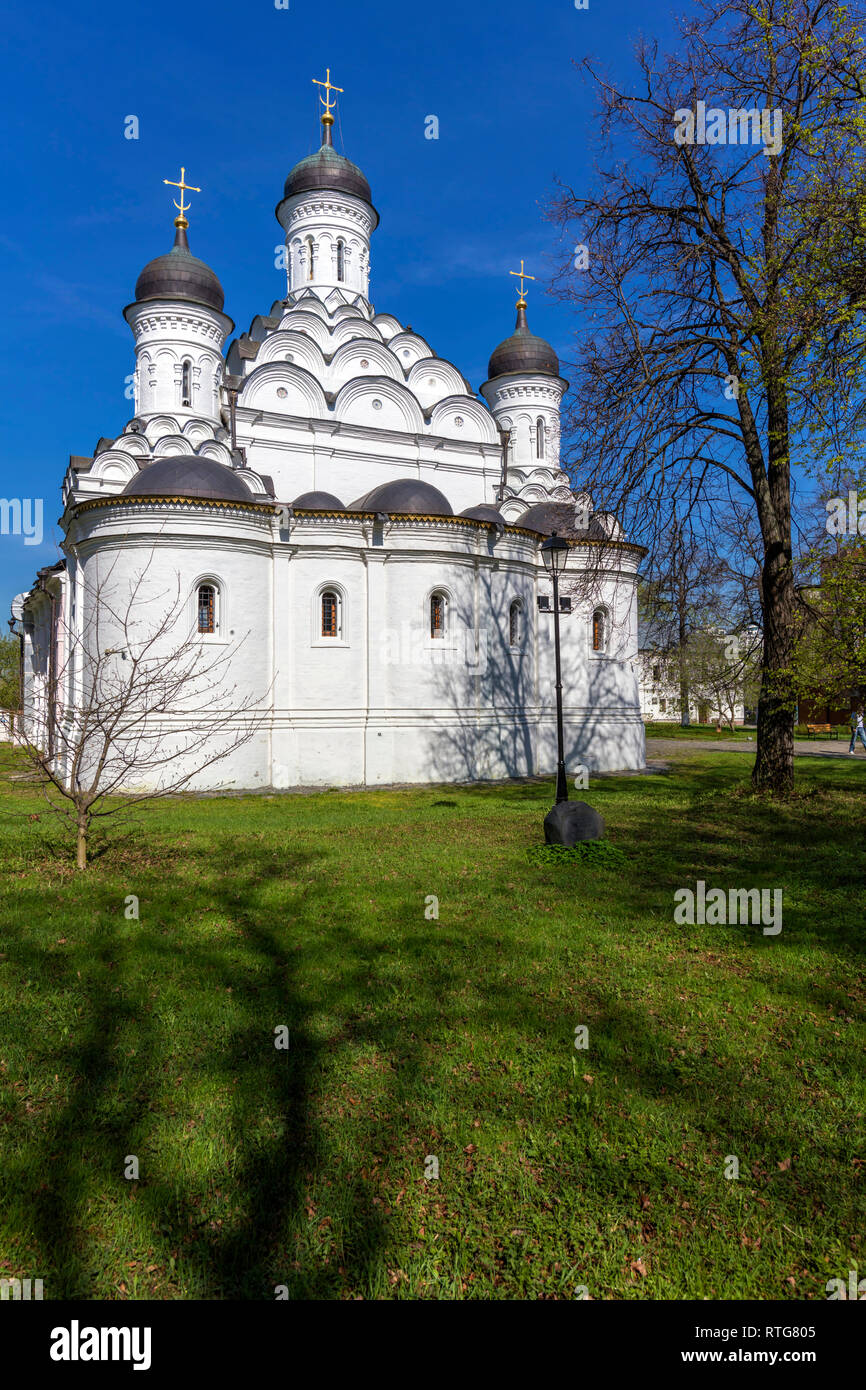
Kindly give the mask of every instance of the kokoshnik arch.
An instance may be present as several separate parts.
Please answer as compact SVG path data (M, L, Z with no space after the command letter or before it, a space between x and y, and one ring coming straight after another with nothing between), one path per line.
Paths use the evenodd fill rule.
M637 656L636 576L641 549L623 539L616 521L573 490L559 460L559 407L566 388L553 347L529 330L522 261L515 330L493 352L479 398L456 367L437 356L422 335L370 302L370 241L378 222L368 180L332 143L334 85L324 86L321 147L291 169L275 214L285 234L285 293L225 348L233 327L218 277L189 248L185 172L181 173L174 245L143 268L124 314L135 343L134 415L116 439L101 438L92 457L72 456L63 484L63 558L14 601L24 660L24 718L31 738L47 746L53 721L75 721L88 698L80 652L96 628L104 651L123 646L115 615L136 581L144 615L168 593L180 596L183 622L205 649L226 651L226 699L259 700L262 717L254 737L222 763L200 770L191 786L359 785L492 778L550 771L556 763L552 598L538 547L553 530L571 539L570 573L595 578L561 618L566 762L598 770L644 766L644 738L634 664ZM166 740L180 737L190 711L161 716Z

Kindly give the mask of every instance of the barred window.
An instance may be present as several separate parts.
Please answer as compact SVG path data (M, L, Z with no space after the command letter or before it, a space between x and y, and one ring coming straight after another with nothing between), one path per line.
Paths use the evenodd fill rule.
M511 647L516 647L520 645L522 633L522 607L519 601L515 600L510 606L509 621L509 642Z
M603 651L605 648L605 615L603 610L599 609L593 613L592 622L592 645L594 651Z
M446 597L440 593L434 593L430 600L430 632L431 638L436 639L444 638L446 631Z
M339 634L339 599L337 594L333 591L328 590L323 593L321 601L322 621L322 627L321 631L323 637L336 638Z
M216 588L210 584L204 584L198 588L198 633L214 633L216 629Z

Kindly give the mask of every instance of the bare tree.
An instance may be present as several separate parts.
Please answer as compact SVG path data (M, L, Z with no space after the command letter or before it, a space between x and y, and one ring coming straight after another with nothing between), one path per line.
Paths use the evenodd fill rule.
M866 293L866 229L862 143L863 95L856 80L863 46L859 22L834 0L699 0L697 15L681 23L682 47L661 62L655 44L640 44L641 92L630 96L583 63L600 96L602 137L614 145L615 158L602 170L599 191L585 196L565 186L549 210L572 249L553 287L584 313L587 326L582 357L570 373L577 387L571 466L599 505L611 509L650 550L649 571L665 548L672 505L680 519L693 515L709 535L737 495L759 528L763 643L754 786L783 796L793 786L793 672L795 590L792 560L792 455L807 439L812 452L863 428L862 366L866 353L861 311Z
M18 740L53 812L66 819L75 828L77 868L86 868L90 832L95 820L122 815L139 803L179 793L201 774L247 744L262 725L264 695L239 695L231 679L232 666L244 638L226 647L210 647L189 623L178 575L176 592L157 594L149 580L152 557L125 585L114 579L115 562L91 584L85 578L82 591L88 619L77 628L59 617L50 641L63 658L53 662L41 728L31 718L22 720Z

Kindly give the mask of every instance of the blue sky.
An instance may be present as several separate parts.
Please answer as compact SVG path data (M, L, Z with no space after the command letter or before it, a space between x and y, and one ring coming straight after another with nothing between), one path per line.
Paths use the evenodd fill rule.
M340 0L290 0L288 11L262 0L234 6L219 0L139 5L55 4L7 7L3 15L4 185L9 200L0 239L3 313L0 497L44 497L45 539L41 547L0 535L0 604L3 627L12 595L29 587L36 569L58 558L60 486L69 454L90 455L101 436L116 437L132 411L123 389L134 364L131 334L121 315L143 264L172 245L174 208L163 178L178 178L181 164L203 193L192 196L190 247L217 271L239 333L284 292L284 273L273 266L281 233L273 213L290 167L319 144L316 91L311 82L330 66L333 80L344 88L334 144L364 169L382 222L373 237L371 294L377 308L410 323L478 388L492 348L514 327L514 282L507 274L522 258L539 278L530 295L529 323L567 358L577 325L543 290L557 250L555 229L542 216L557 176L584 189L593 175L594 99L572 64L587 53L626 85L635 80L632 46L641 30L671 42L668 9L648 11L645 0L591 1L586 11L565 0L416 4L371 0L363 7ZM140 139L124 139L124 118L139 117ZM424 120L439 116L439 141L424 139Z

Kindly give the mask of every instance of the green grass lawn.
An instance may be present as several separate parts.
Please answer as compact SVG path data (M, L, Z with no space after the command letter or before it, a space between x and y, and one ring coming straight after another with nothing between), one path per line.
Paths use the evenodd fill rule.
M682 738L707 739L716 741L723 739L755 743L756 728L735 726L733 733L723 722L720 735L715 724L710 725L692 724L685 728L678 722L670 721L645 722L645 733L648 738Z
M172 800L147 807L126 842L107 847L82 876L33 792L0 784L0 1274L43 1278L45 1298L272 1298L279 1284L294 1298L572 1298L579 1284L595 1299L824 1298L826 1281L864 1267L863 769L854 763L798 765L798 796L782 807L749 795L750 754L720 754L679 760L666 775L593 779L588 793L626 862L537 865L525 853L539 839L552 792L542 785ZM674 926L673 892L699 878L714 886L784 888L783 933L767 938L758 926ZM127 1155L138 1156L139 1181L123 1177ZM739 1181L725 1179L726 1156L739 1157ZM140 920L123 915L128 894L138 895ZM439 920L424 918L427 895L439 897ZM288 1051L273 1046L277 1026L290 1028ZM588 1049L574 1049L576 1026L588 1027ZM427 1155L438 1159L439 1179L424 1178Z

